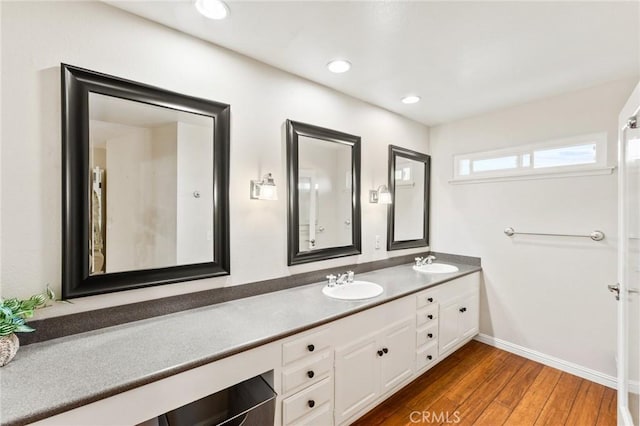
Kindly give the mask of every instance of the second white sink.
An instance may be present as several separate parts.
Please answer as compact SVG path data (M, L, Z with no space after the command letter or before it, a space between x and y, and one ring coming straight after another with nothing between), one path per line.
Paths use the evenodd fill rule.
M326 286L321 290L326 296L337 299L346 300L357 300L373 298L379 295L383 292L383 287L375 283L366 281L353 281L352 283L337 285L333 287Z
M432 264L427 264L420 266L413 266L413 269L420 272L429 273L450 273L459 271L459 268L453 265L446 264L442 263L430 263Z

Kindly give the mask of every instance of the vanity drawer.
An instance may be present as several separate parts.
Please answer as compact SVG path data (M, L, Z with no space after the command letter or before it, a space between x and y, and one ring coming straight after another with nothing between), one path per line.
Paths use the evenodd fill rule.
M292 423L290 423L286 426L326 426L333 425L333 411L330 403L326 403L311 412L307 415L299 419Z
M437 294L437 290L429 290L416 295L417 307L418 309L426 306L437 305L438 301Z
M417 340L417 344L416 342L418 348L424 345L437 342L438 334L438 324L436 323L425 327L417 331L416 332Z
M419 310L416 315L416 323L417 327L427 324L437 324L438 314L438 304L434 305L430 305L426 307Z
M437 360L438 350L437 343L435 342L417 351L416 367L416 371L419 371L429 366L434 364Z
M296 339L285 343L283 343L283 365L286 365L292 362L300 359L306 356L317 354L326 348L330 347L330 340L329 329L325 328L325 329L314 331Z
M321 381L294 395L283 400L283 424L288 425L303 417L320 410L324 405L331 405L332 382L330 376Z
M283 371L282 376L282 385L283 393L286 394L303 386L308 386L317 382L325 377L331 372L332 366L331 351L324 351L324 353L309 359L305 359L303 364L291 367Z

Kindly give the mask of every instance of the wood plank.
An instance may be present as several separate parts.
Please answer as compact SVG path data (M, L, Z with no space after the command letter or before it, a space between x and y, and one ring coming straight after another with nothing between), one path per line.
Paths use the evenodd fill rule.
M552 392L558 381L561 375L560 371L550 367L544 366L530 387L525 393L522 398L506 421L504 425L522 426L533 425L537 419L549 396Z
M496 400L490 403L475 422L474 425L481 426L499 426L503 425L511 413L513 409L504 405Z
M496 401L513 410L520 401L526 392L539 374L543 367L543 365L528 359L523 366L514 376L511 380L497 396Z
M548 425L553 426L565 423L576 397L579 387L584 380L576 376L566 373L562 373L561 377L547 401L535 424L537 426L544 426Z
M599 410L596 426L602 426L617 425L617 399L616 390L610 388L606 388L604 392L602 400L600 405Z
M600 407L605 390L605 386L584 380L583 380L571 410L566 421L566 425L576 426L589 425L595 425L597 420Z
M602 386L478 342L472 341L445 359L353 424L360 426L396 426L422 424L449 424L492 426L509 425L517 426L540 425L616 426L616 395L614 390Z
M509 354L497 371L490 375L488 379L484 380L470 396L455 409L460 413L460 425L473 425L476 421L483 413L486 407L489 406L496 396L522 367L525 363L525 359L519 356L513 354Z
M405 402L405 406L412 409L427 409L430 403L451 392L453 386L482 366L489 365L485 363L499 357L502 359L504 351L491 350L487 351L482 348L478 348L479 350L462 359L458 365L444 374L439 381L430 383L424 390L424 391Z

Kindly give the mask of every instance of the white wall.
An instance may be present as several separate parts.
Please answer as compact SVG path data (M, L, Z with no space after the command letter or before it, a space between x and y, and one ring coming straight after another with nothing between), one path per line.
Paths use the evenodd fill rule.
M374 249L376 234L385 248L386 222L385 206L367 203L368 190L386 182L387 145L401 141L406 148L428 153L428 127L242 56L100 3L99 2L1 2L2 54L2 229L2 294L6 296L26 296L41 291L48 282L59 294L61 275L61 210L60 63L64 62L190 95L231 104L231 167L230 190L231 276L156 287L75 300L73 305L62 304L39 312L42 317L188 292L273 278L311 270L379 259L420 251L414 250L388 252ZM362 182L363 255L291 267L286 266L286 197L284 123L287 118L362 136ZM249 200L249 182L271 171L279 187L280 199L276 202Z
M432 152L432 249L439 251L481 256L485 279L481 299L481 332L609 375L615 375L616 303L605 287L616 281L616 174L594 176L453 185L448 182L453 176L453 154L486 150L574 135L608 131L609 164L616 165L617 115L637 80L627 79L435 127L430 132ZM580 239L527 237L507 238L502 230L509 226L522 231L540 232L583 233L598 229L607 235L603 242Z

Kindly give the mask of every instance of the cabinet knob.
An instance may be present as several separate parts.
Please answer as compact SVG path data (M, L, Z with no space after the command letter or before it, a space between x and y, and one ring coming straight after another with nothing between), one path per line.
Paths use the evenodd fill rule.
M431 339L433 338L433 334L432 333L428 333L427 336L430 340Z
M431 303L435 300L431 297L430 297L426 299L428 300L427 301L430 303Z
M466 307L463 307L458 310L462 313L463 313L467 311Z
M308 370L307 375L309 378L313 378L315 374L314 375L314 371L309 371Z
M313 408L315 405L315 401L313 400L309 400L308 402L308 406L311 408Z
M388 347L387 349L386 347L382 349L384 354L387 354L389 352Z
M427 355L427 360L431 360L434 358L430 355Z
M312 344L311 344L307 346L307 348L309 352L313 352L315 350L315 346Z
M434 319L433 318L433 316L434 315L431 314L427 315L427 318L430 320Z
M378 350L377 353L379 357L380 355L380 357L384 355L384 352L382 350Z

